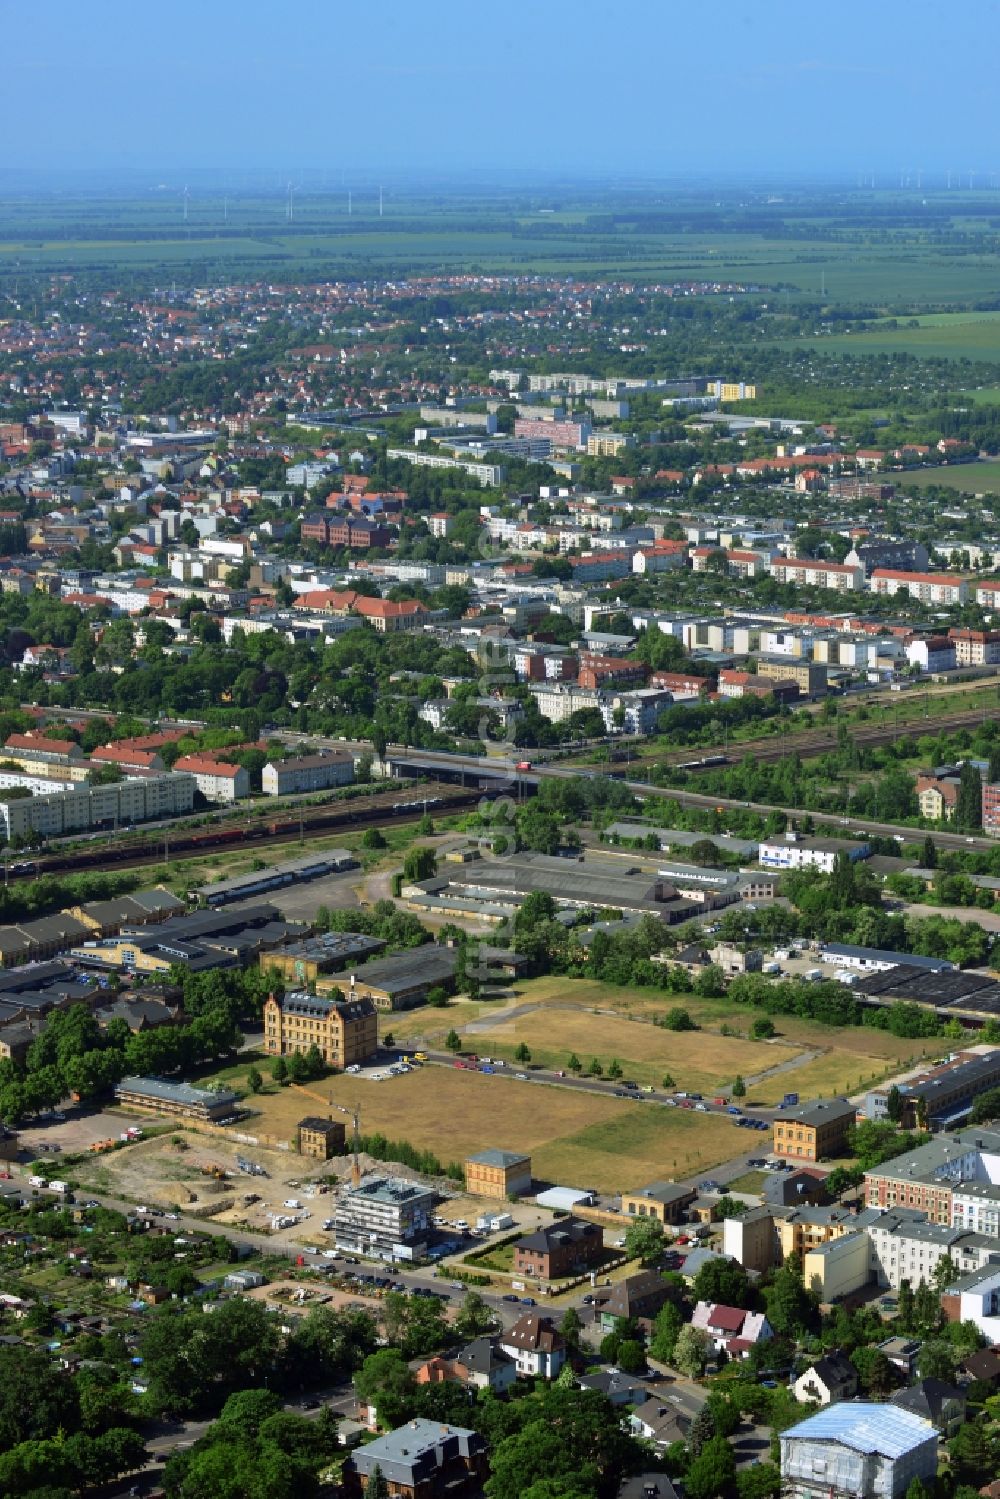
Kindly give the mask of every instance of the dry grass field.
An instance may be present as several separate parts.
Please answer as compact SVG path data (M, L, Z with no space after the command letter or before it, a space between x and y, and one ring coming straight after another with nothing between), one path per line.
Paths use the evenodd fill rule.
M610 1061L616 1058L628 1077L659 1089L664 1075L669 1072L678 1087L704 1092L717 1091L732 1083L737 1074L748 1072L752 1063L758 1071L793 1060L799 1049L776 1042L750 1047L745 1040L701 1031L674 1032L642 1022L624 1021L618 1017L590 1014L553 1006L501 1023L488 1030L476 1029L477 1046L488 1054L496 1053L510 1062L521 1042L529 1046L532 1062L557 1069L566 1067L570 1055L575 1052L586 1068L593 1057L599 1059L606 1070Z
M250 1105L260 1112L244 1125L246 1131L290 1139L300 1118L334 1102L348 1109L360 1108L362 1134L380 1133L432 1151L447 1164L489 1146L531 1152L535 1178L608 1191L641 1185L656 1178L688 1175L719 1163L739 1148L740 1138L728 1120L549 1085L430 1065L377 1084L365 1078L340 1076L310 1085L308 1092L290 1087L257 1097Z
M594 981L551 976L518 984L514 1011L507 1005L458 1001L441 1010L420 1009L385 1020L398 1045L441 1049L449 1029L457 1030L467 1048L510 1061L522 1041L530 1048L532 1064L563 1069L574 1051L586 1068L595 1056L605 1069L616 1058L627 1077L658 1087L668 1071L679 1088L705 1092L721 1090L739 1073L749 1080L780 1067L778 1072L751 1086L751 1098L762 1103L777 1103L785 1091L798 1091L803 1097L856 1092L876 1080L938 1054L940 1043L900 1039L868 1027L832 1028L801 1019L773 1017L778 1035L768 1042L750 1042L749 1032L755 1013L721 999L704 999L694 995L670 996L635 988L621 988ZM700 1030L674 1033L645 1023L675 1006L686 1008Z

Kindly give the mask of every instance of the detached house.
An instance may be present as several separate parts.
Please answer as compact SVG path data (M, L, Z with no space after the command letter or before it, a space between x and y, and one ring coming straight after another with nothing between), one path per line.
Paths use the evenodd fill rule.
M562 1368L566 1358L565 1342L550 1317L531 1312L517 1320L511 1329L500 1335L500 1348L515 1361L518 1375L554 1379Z
M719 1304L698 1302L691 1319L691 1326L701 1329L710 1336L715 1353L723 1351L732 1358L745 1358L756 1343L773 1339L774 1333L765 1315Z
M852 1399L857 1392L859 1383L857 1371L851 1361L838 1350L817 1360L796 1380L792 1388L796 1399L800 1402L814 1401L823 1406L839 1401Z

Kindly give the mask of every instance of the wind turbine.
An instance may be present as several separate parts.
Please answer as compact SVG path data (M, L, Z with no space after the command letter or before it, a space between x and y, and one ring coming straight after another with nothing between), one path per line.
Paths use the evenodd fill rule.
M188 222L189 189L186 184L183 191L183 218L184 222Z

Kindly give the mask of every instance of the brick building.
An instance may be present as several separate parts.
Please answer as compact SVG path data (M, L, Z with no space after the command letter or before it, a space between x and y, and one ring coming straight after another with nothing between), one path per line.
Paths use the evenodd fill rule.
M568 1218L542 1228L516 1242L514 1246L514 1272L519 1275L532 1275L545 1280L551 1280L583 1272L600 1263L603 1256L603 1231L598 1225Z
M342 1153L345 1147L346 1131L344 1122L309 1116L299 1121L298 1132L298 1152L302 1155L323 1160L329 1159L334 1155Z
M785 1157L813 1161L842 1154L846 1144L848 1130L854 1125L856 1117L856 1107L844 1099L814 1101L788 1110L773 1123L773 1149L775 1154Z
M470 1195L506 1200L530 1191L532 1177L530 1156L498 1149L488 1149L466 1159L464 1164L466 1189Z
M376 1009L371 999L354 997L344 1000L301 993L290 993L280 1000L273 994L269 995L263 1007L264 1051L272 1057L307 1052L315 1043L328 1065L339 1068L367 1061L376 1053L378 1042Z

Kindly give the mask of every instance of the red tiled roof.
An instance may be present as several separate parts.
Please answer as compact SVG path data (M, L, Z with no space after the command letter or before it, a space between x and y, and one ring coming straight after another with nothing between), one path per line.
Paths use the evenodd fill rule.
M708 1317L708 1323L710 1327L722 1331L736 1333L742 1328L747 1313L743 1309L717 1304L712 1307Z

